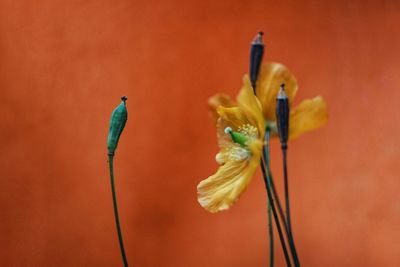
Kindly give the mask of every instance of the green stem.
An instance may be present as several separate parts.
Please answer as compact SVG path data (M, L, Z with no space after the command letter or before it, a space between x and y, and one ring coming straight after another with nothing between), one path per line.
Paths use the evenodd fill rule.
M270 159L269 144L270 134L268 129L267 128L265 135L265 145L263 151L263 155L266 166L267 173L270 178L271 185L271 189L275 200L276 202L280 218L281 219L285 226L285 232L287 233L286 225L287 225L286 221L282 207L279 196L276 190L272 173L270 167Z
M269 240L269 246L270 250L269 255L269 266L273 267L274 265L274 234L272 222L271 205L271 203L268 198L268 220ZM266 151L269 151L268 145L269 137L269 131L267 130L265 134L265 137L266 143L263 149L263 153L265 166L267 170L267 173L270 178L272 178L270 174L270 169L269 165L270 163L269 158L269 154L266 153ZM270 187L272 190L271 186Z
M271 191L270 185L270 180L265 169L264 163L263 160L260 160L260 164L262 171L264 179L264 181L266 185L267 193L270 204L271 202L271 207L275 222L280 240L287 266L291 267L291 264L290 259L288 254L284 237L282 231L279 221L277 213L275 207Z
M272 211L271 207L271 203L269 199L268 200L268 224L269 228L270 246L270 266L273 267L274 265L274 242L273 231L272 216L271 211ZM266 150L268 146L268 141L267 139L266 144L263 149L264 159L265 167L267 168L267 172L268 176L270 172L269 169L269 157L264 156L266 155L265 149ZM266 139L269 138L268 132L267 130L265 137ZM271 185L269 184L267 184L270 188L271 190Z
M269 144L269 131L267 128L265 136L265 141L266 143L264 147L263 154L264 160L266 164L267 173L270 179L271 185L271 190L272 192L277 205L278 211L279 216L284 225L285 234L289 244L290 250L293 260L295 267L299 267L300 265L292 233L290 224L288 224L283 211L279 196L275 187L274 181L270 167ZM288 199L286 198L284 199L287 201L284 203L288 203ZM286 164L284 164L285 169L286 168ZM285 197L288 195L286 194L285 193Z
M294 240L292 230L291 223L290 208L289 191L288 182L287 161L287 149L286 146L283 150L282 148L283 156L284 174L284 178L285 198L286 213L287 225L287 229L289 241L289 245L291 246L292 254L294 262L295 267L300 267L300 262L298 258L297 252L295 248Z
M272 267L274 266L274 241L273 232L272 215L271 204L268 198L268 219L269 237L270 245L269 243L270 250L270 254L269 252L270 258L270 262L269 266Z
M125 267L128 267L128 264L124 248L121 229L119 219L117 204L116 196L114 179L113 162L113 155L109 155L108 157L109 161L109 166L111 183L112 195L113 200L114 212L117 230L119 241L120 248L124 264Z
M271 170L270 171L270 166L267 166L267 172L268 174L271 178L271 186L272 192L277 204L278 209L278 213L280 217L281 221L282 220L286 227L286 233L287 231L287 227L286 218L285 218L281 203L280 204L280 199L275 186L274 181Z

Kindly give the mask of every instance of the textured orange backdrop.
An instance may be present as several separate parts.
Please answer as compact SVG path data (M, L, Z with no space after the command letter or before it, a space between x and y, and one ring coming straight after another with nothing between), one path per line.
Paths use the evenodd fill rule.
M0 266L121 266L111 200L106 150L106 139L110 114L122 95L128 95L129 118L115 158L116 180L121 220L128 258L132 266L216 267L267 266L268 252L266 197L260 173L256 175L246 193L230 211L214 215L204 211L196 202L196 184L216 170L214 156L217 151L214 126L208 114L206 99L217 92L225 92L234 97L240 88L242 75L247 72L249 43L257 31L264 30L266 39L266 60L285 63L297 77L300 87L296 102L320 94L328 101L330 121L323 129L305 135L289 144L289 163L294 231L300 256L305 267L371 266L400 267L399 135L400 64L400 4L396 1L152 1L58 1L54 0L36 1L0 0L0 7L0 262ZM281 159L278 143L272 143L273 168L276 178L281 175ZM277 252L277 266L283 266L282 252Z

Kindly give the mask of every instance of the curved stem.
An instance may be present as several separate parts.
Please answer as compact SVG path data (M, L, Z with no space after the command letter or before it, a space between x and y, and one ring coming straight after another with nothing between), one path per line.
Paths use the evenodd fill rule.
M269 200L268 201L268 221L269 237L270 245L269 243L270 250L270 254L269 252L270 257L270 261L269 266L272 267L274 266L274 243L273 230L272 217L272 213L271 204Z
M125 267L128 267L128 264L125 252L124 247L122 236L121 227L120 227L118 211L117 204L115 188L114 180L113 163L113 155L109 155L108 157L109 161L109 166L111 183L112 195L113 200L114 212L117 230L119 241L120 248L124 264Z
M286 220L281 204L279 196L275 187L274 181L270 167L269 144L270 137L269 132L267 128L265 135L265 145L263 150L263 154L264 160L266 164L266 170L271 184L270 186L276 205L278 209L278 212L280 219L284 226L285 234L289 244L290 250L293 260L295 267L299 267L300 265L292 233Z
M291 233L291 225L290 210L289 191L288 183L287 164L287 149L282 149L283 156L283 160L284 184L285 198L285 202L286 216L289 233Z
M273 232L272 215L271 213L272 211L271 203L268 197L268 225L269 231L270 251L270 267L273 267L274 265L274 241ZM267 142L263 149L264 156L264 160L265 166L267 169L267 173L269 176L269 157L265 157L266 153L265 154L266 146L268 146L268 144ZM265 185L267 185L271 188L272 187L268 184ZM267 133L266 135L266 139L268 137Z
M271 187L272 193L277 205L279 215L281 220L285 225L286 226L287 224L282 207L279 196L276 189L272 173L270 168L269 151L269 143L267 140L266 143L264 150L264 160L267 164L266 165L266 169L267 173L270 178L271 183ZM285 228L286 232L287 232L287 227ZM267 133L266 135L266 141L267 139Z
M285 145L284 149L282 146L283 157L284 179L285 200L286 217L287 221L287 229L289 242L290 246L292 249L292 253L295 267L300 267L300 263L298 257L297 252L295 248L294 240L292 232L291 221L290 210L289 189L288 181L287 162L287 148Z
M266 186L268 198L271 204L272 211L280 240L281 244L284 254L286 263L288 267L291 267L291 264L290 259L288 254L284 237L282 231L279 221L277 213L275 207L271 191L270 184L270 180L265 169L263 160L261 160L260 163L264 179Z
M278 194L275 186L274 181L270 167L269 145L269 130L266 130L265 137L265 145L263 151L264 162L266 163L266 167L267 175L269 176L271 185L271 189L272 193L277 205L279 217L284 224L285 226L285 232L288 239L288 232L286 220L282 207L279 196Z

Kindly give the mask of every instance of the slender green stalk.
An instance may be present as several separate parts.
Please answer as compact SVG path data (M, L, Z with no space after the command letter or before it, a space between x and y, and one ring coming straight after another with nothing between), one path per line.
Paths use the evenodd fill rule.
M269 201L270 202L272 211L277 229L281 244L283 250L286 263L288 267L291 267L291 262L287 250L285 241L279 221L273 199L270 186L270 180L267 174L264 164L263 160L261 160L260 163L264 179L265 185L266 183L266 188Z
M283 161L284 183L285 201L285 205L286 215L288 230L289 234L291 234L291 223L290 210L289 191L288 183L287 164L287 149L285 148L286 149L282 149L283 157Z
M268 197L268 224L269 228L270 246L270 266L273 267L274 263L274 244L273 231L272 216L271 211L272 211L271 207L271 203ZM263 148L264 161L266 169L267 169L267 172L268 176L270 172L269 169L269 164L270 164L268 155L267 157L266 155L266 151L268 148L268 141L266 141L266 143L264 147ZM268 129L265 136L266 140L269 139ZM268 186L272 189L270 185Z
M272 192L278 208L278 212L280 219L284 225L285 234L289 244L290 250L293 260L295 267L299 267L300 263L298 258L297 251L295 246L294 241L290 227L288 224L283 211L278 194L276 190L272 174L270 167L269 144L269 131L267 128L265 136L265 144L263 152L263 155L266 166L267 173L270 179L271 185L271 190Z
M285 226L287 226L286 220L282 207L278 193L276 189L272 173L270 169L270 166L267 165L267 172L268 174L271 178L271 187L274 198L275 199L277 204L278 212L279 215L281 220L284 222Z
M125 267L128 267L128 264L124 248L121 229L119 219L117 204L115 186L114 180L113 161L113 155L109 155L108 157L111 183L112 194L113 200L114 212L117 230L119 241L120 248L124 264Z
M300 264L295 247L294 241L291 224L290 208L289 191L288 181L287 160L287 147L283 148L285 149L282 149L283 154L283 158L284 178L285 198L285 204L287 224L287 230L289 238L289 243L292 248L293 256L294 263L295 267L300 267Z
M272 174L270 170L270 168L267 164L267 172L270 178L271 182L271 187L274 198L277 204L278 210L278 212L280 219L283 223L285 227L285 231L286 237L289 243L289 245L293 259L294 262L296 267L300 266L296 248L295 246L293 237L291 233L288 228L282 207L280 203L279 197L277 192L275 186Z
M270 254L269 252L270 257L269 259L270 261L269 266L272 267L274 266L274 243L273 230L272 217L272 213L271 204L268 198L268 219L269 237L270 245L269 243L270 250Z
M274 198L276 202L280 218L284 223L286 228L287 223L286 222L286 221L280 200L279 196L276 189L272 173L270 167L270 152L269 147L270 133L268 129L267 128L265 135L265 143L263 151L264 162L266 163L266 170L271 182L271 188Z
M274 263L274 245L273 230L271 208L271 203L269 199L268 200L268 223L269 227L270 245L270 266L273 267ZM269 151L269 132L267 128L265 135L265 138L266 142L263 148L263 151L264 161L268 176L270 177L270 181L272 182L272 177L270 174L270 169L269 164L270 166ZM272 190L273 194L275 192L269 183L269 186ZM280 203L278 203L278 208L280 208ZM268 151L268 155L267 153L266 151Z

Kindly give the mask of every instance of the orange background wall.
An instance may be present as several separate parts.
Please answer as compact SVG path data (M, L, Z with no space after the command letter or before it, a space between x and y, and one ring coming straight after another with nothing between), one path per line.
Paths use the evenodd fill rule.
M234 97L240 88L242 75L247 72L249 43L257 31L264 30L266 39L266 60L285 63L297 77L300 87L296 101L322 94L329 104L330 121L323 129L305 135L291 143L289 149L289 165L294 232L303 266L312 267L331 266L400 267L400 235L399 122L400 4L396 1L153 1L68 1L64 0L26 1L0 0L0 266L121 266L113 215L106 151L106 139L110 114L122 95L128 95L129 119L116 154L115 165L121 219L128 258L132 266L216 267L267 266L268 251L266 197L260 173L256 175L246 193L230 211L213 215L204 211L196 202L196 184L216 170L214 156L217 151L214 126L208 114L206 99L217 92L224 92ZM274 141L272 150L273 170L277 178L281 173L281 158L278 144ZM284 266L282 252L277 252L277 266Z

